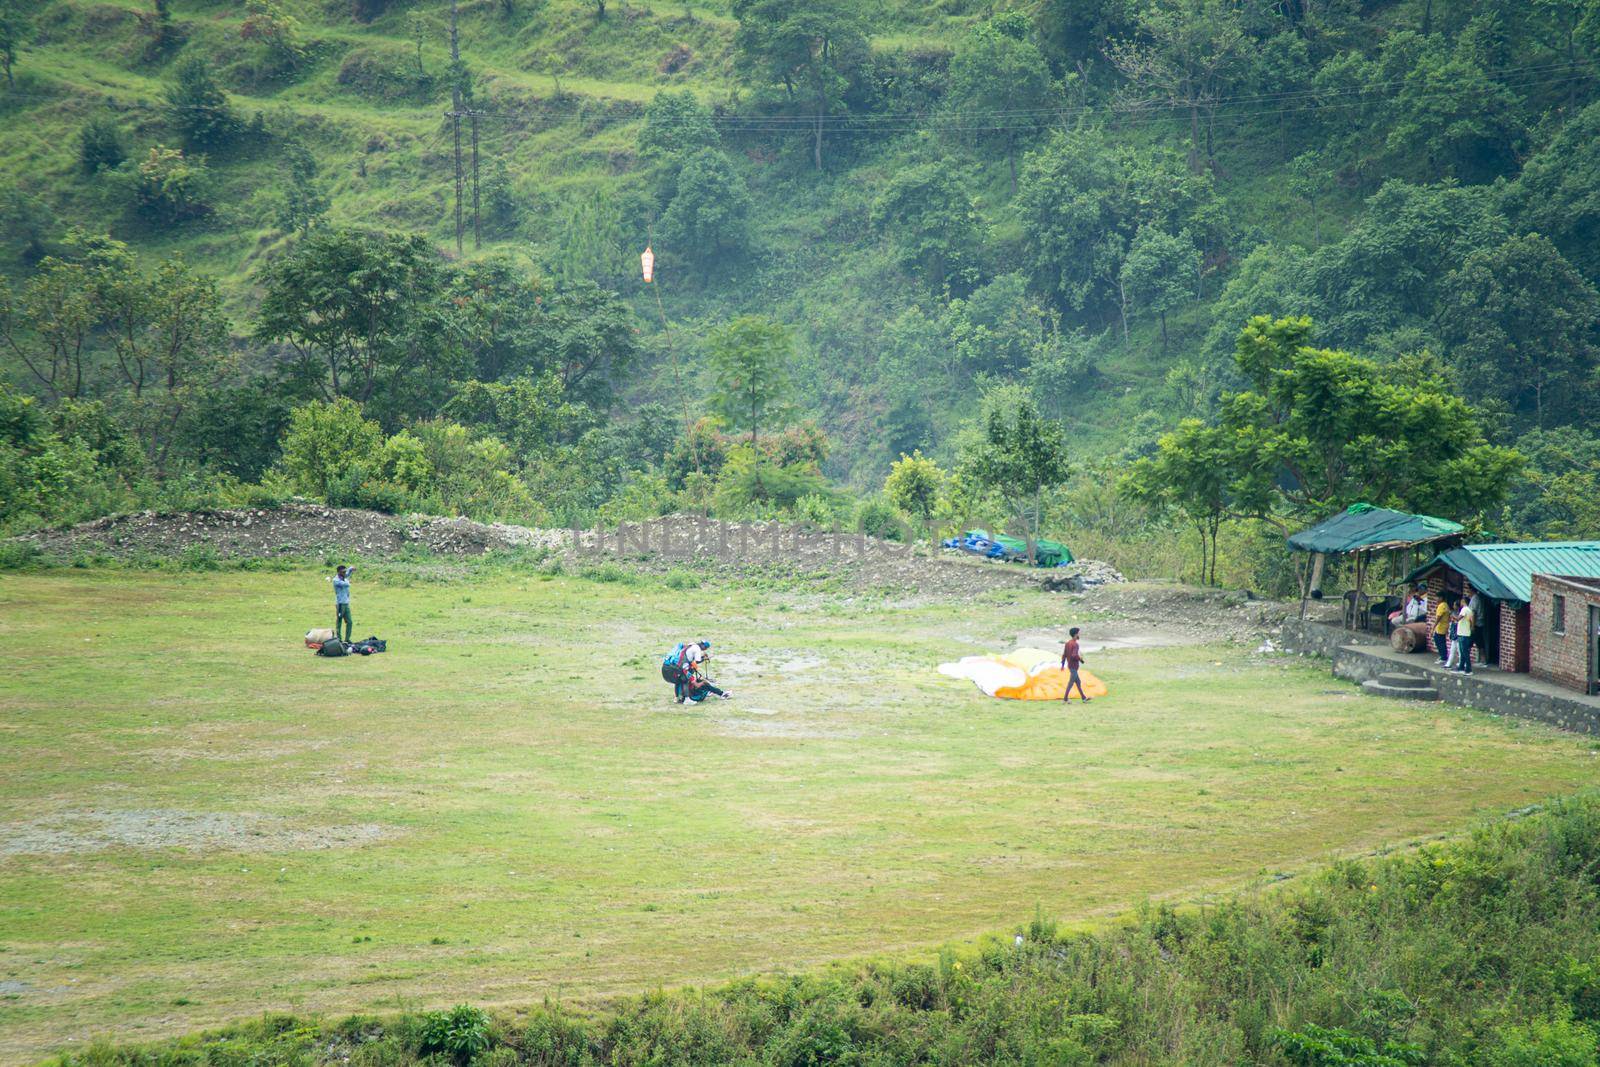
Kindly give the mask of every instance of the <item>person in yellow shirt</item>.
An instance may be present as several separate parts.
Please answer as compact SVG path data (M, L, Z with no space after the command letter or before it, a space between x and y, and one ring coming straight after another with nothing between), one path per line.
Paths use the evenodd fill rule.
M1444 665L1448 662L1449 644L1449 632L1452 615L1451 597L1441 593L1434 615L1433 639L1439 664Z

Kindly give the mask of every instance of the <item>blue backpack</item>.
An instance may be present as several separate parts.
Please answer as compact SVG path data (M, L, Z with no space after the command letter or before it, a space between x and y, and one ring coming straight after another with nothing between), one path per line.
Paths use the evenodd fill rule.
M685 648L685 643L678 643L668 656L662 660L662 676L664 680L675 685L682 681L682 655Z

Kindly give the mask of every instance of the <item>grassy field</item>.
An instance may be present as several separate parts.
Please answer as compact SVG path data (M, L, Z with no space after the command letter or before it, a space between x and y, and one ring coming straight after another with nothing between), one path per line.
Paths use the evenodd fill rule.
M829 596L795 586L689 588L504 571L440 581L394 567L357 583L356 629L388 637L391 652L371 659L320 660L298 645L302 630L326 623L328 590L319 573L50 571L0 576L0 719L6 762L0 789L0 1060L18 1061L101 1034L139 1040L272 1009L314 1011L577 999L872 954L921 952L1047 913L1072 923L1109 915L1151 895L1181 900L1307 867L1334 855L1403 845L1592 781L1596 754L1589 740L1454 709L1404 706L1361 696L1319 667L1217 646L1149 649L1091 656L1112 695L1085 708L995 702L933 670L940 659L1006 647L1020 634L1093 620L1045 594L1001 594L954 609ZM680 709L656 674L661 651L692 631L715 638L734 701Z

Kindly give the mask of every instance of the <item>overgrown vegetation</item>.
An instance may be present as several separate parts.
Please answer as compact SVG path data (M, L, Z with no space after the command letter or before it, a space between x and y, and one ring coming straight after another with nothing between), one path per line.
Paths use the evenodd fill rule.
M376 1064L427 1062L431 1054L487 1064L713 1063L1032 1064L1240 1063L1358 1067L1434 1064L1486 1067L1581 1067L1596 1064L1600 1026L1600 915L1600 803L1586 795L1526 818L1491 823L1460 842L1429 846L1404 857L1340 863L1298 885L1238 896L1194 910L1147 905L1130 921L1091 933L1063 933L1041 916L971 951L945 951L935 963L873 963L780 980L747 981L703 991L663 992L627 1001L611 1013L582 1014L548 1003L517 1019L491 1020L465 1005L448 1012L328 1022L274 1015L221 1033L138 1049L102 1045L52 1061L65 1065L353 1062Z
M451 425L466 448L433 451L434 474L460 491L399 481L378 454L329 458L345 500L530 521L587 521L689 508L855 521L902 454L938 464L942 498L928 513L1066 537L1134 570L1148 555L1121 530L1197 531L1176 573L1273 589L1283 584L1252 545L1359 498L1448 514L1496 536L1597 535L1600 352L1597 235L1600 15L1592 0L1483 5L1441 0L1244 5L1198 0L1023 0L1011 5L718 0L701 7L556 1L467 5L461 16L462 63L448 61L448 5L259 0L227 12L197 0L126 6L54 0L4 8L0 39L7 75L0 251L8 275L6 389L64 404L58 377L31 366L65 346L82 371L69 400L95 402L148 458L140 470L94 460L78 480L118 486L102 499L148 504L172 498L168 484L282 487L284 431L294 408L349 397L390 437ZM128 311L96 288L52 303L50 289L92 270L107 228L131 249L152 293L176 263L199 277L229 366L154 443L121 359ZM1334 455L1287 457L1199 488L1160 480L1264 421L1239 399L1270 394L1234 349L1247 322L1309 319L1277 362L1339 362L1342 396L1301 396L1313 421L1329 403L1354 421ZM985 431L984 404L1029 405L1065 439L1064 463L1024 490L1007 462L976 463L964 444ZM15 437L2 446L37 488L0 518L11 529L93 513L80 496L38 489L44 444ZM1313 492L1255 494L1251 486L1291 485L1303 458L1346 469L1395 461L1398 439L1434 479L1348 478ZM465 196L464 256L454 257L453 131L438 112L457 93L478 113L461 135L483 183ZM820 442L797 464L775 459L787 424ZM1083 505L1086 484L1128 486L1116 509ZM650 242L659 261L653 287L638 281L636 256ZM698 444L738 430L750 439L720 452ZM787 339L776 345L749 330L754 315ZM1280 440L1300 416L1272 414ZM1382 381L1383 402L1356 395ZM445 452L472 460L444 472Z

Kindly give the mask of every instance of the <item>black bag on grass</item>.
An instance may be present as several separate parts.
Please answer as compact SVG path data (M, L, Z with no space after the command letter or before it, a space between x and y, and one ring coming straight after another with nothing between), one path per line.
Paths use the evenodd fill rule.
M317 655L328 657L342 657L348 654L347 647L339 639L335 638L322 643Z

